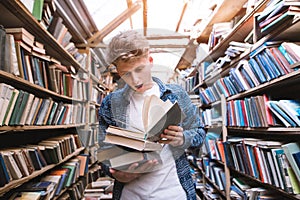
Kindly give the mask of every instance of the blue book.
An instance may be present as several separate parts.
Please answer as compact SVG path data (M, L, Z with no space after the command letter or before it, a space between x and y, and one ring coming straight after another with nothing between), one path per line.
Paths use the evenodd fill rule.
M231 185L230 188L230 190L234 191L234 192L240 196L243 200L247 200L248 199L247 196L246 192L242 191L241 189L234 185Z
M292 153L292 155L299 169L300 169L300 152L295 152L297 153Z
M267 80L260 68L256 61L255 62L254 58L250 58L249 61L249 65L252 70L256 76L259 82L261 83L265 83Z
M295 62L289 54L281 44L278 48L279 50L289 63L290 65L295 64Z
M282 67L280 65L275 59L270 51L270 49L266 49L264 52L264 54L271 66L273 66L273 67L275 71L277 75L278 73L278 76L284 75L286 74Z
M1 174L0 172L1 177L0 179L1 179L0 183L1 187L8 183L10 181L10 177L8 171L8 170L4 162L4 160L2 155L0 152L0 170Z
M254 154L253 150L253 146L249 145L245 145L246 147L249 159L252 173L255 178L259 179L259 173L256 160Z
M278 102L276 101L268 101L267 104L271 110L275 115L276 116L277 116L286 127L291 127L289 126L296 127L297 125L279 106L278 107Z
M291 22L294 16L287 12L286 12L263 28L261 30L262 34L264 32L271 31L276 28L277 28L282 25L285 24L289 25L289 20L291 20Z
M234 76L234 72L232 71L235 69L232 68L229 73L229 77L232 83L236 89L239 93L244 91L246 90L242 87L241 83L237 82L237 78L238 77Z
M274 74L272 74L268 68L268 65L267 67L262 59L260 54L257 54L254 58L261 70L264 75L265 78L266 76L266 80L269 81L275 78Z
M279 77L281 75L280 73L275 66L268 58L265 53L265 51L262 52L258 55L262 61L263 64L266 70L270 75L272 79L275 78Z
M231 95L234 95L238 93L238 92L232 83L229 77L230 76L226 76L225 78L224 76L224 85L225 83L227 87L230 92Z
M255 85L253 81L249 75L243 67L241 67L240 70L240 72L244 78L250 86L251 88L255 87Z

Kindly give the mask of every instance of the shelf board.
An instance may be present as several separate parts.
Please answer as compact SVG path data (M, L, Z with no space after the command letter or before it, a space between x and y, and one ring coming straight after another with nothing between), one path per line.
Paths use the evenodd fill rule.
M272 88L277 87L278 87L279 84L286 84L289 82L295 81L299 80L300 75L300 71L295 71L280 77L267 82L260 85L256 87L250 89L244 92L240 93L236 95L231 96L227 98L227 101L236 99L240 98L254 94L261 93L261 91Z
M231 171L243 176L256 183L262 186L267 188L268 190L268 188L275 192L279 195L281 195L281 199L285 199L284 197L288 198L289 199L300 199L300 197L296 195L292 194L290 194L287 192L270 184L261 182L260 180L236 170L237 169L229 168Z
M48 165L41 169L42 170L35 171L30 175L26 177L24 177L18 180L13 180L11 181L3 187L0 188L0 196L4 195L7 192L21 185L38 176L55 167L68 160L74 156L79 155L82 150L84 150L84 147L81 147L71 154L65 157L60 163L56 164L54 164Z
M83 100L75 99L74 98L63 95L58 94L53 91L50 90L42 87L38 85L31 83L28 81L24 79L7 72L0 70L0 78L8 84L11 85L11 82L13 82L15 87L16 85L18 89L26 90L29 91L33 93L41 93L43 97L49 97L54 98L60 100L72 102L73 101L77 102L81 102L83 103L87 101Z
M25 131L32 130L41 130L58 129L65 129L81 127L85 125L86 124L70 124L68 125L46 125L36 126L32 125L16 126L4 126L0 127L0 133L7 132Z
M258 127L254 128L250 127L227 127L229 131L247 131L247 133L249 133L248 131L255 132L259 133L270 134L271 131L272 133L272 135L283 135L284 137L287 135L296 135L300 136L300 127L286 128L288 127Z

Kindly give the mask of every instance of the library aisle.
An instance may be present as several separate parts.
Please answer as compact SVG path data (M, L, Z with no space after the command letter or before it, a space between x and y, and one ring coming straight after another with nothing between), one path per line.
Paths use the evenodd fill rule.
M300 199L300 96L299 92L300 78L300 4L298 0L162 0L102 0L1 0L0 4L1 16L0 23L0 199L7 200L27 199L34 200L88 200L137 198L144 199L182 199L223 200ZM121 53L111 59L114 46L109 46L113 37L127 30L132 30L143 36L142 43L136 38L124 42L141 46ZM148 87L143 81L149 77L152 84ZM118 51L131 46L121 45Z

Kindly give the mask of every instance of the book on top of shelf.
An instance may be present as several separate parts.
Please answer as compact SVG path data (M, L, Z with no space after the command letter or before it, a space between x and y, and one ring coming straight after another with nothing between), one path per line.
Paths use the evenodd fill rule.
M287 113L283 111L278 104L279 104L278 101L269 100L267 103L268 106L274 115L287 127L295 127L298 125L286 114Z
M159 150L163 147L157 142L160 138L160 134L162 134L164 129L165 129L170 125L178 125L181 121L184 116L177 102L173 103L169 101L164 102L155 95L151 95L146 98L143 106L142 115L143 124L145 128L145 132L134 127L131 128L137 130L130 130L118 127L108 126L107 133L104 142L121 145L139 150Z
M20 28L7 28L5 29L7 34L12 34L14 36L14 40L17 41L22 41L31 47L35 46L34 45L35 37L24 28L22 27L18 27Z
M293 169L298 180L299 182L300 180L300 170L293 156L293 154L300 152L300 147L299 143L293 142L285 144L283 144L282 147L287 158L292 168Z

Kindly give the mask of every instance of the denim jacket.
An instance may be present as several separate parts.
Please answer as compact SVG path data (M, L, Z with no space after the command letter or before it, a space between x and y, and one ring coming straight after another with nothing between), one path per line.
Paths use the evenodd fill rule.
M202 145L205 135L205 131L203 125L201 124L197 109L192 103L187 93L179 85L173 84L165 84L157 78L153 77L153 80L158 84L160 91L160 97L164 102L168 99L173 103L177 101L185 116L180 124L184 131L184 144L179 147L172 147L173 156L175 160L175 164L177 169L177 173L181 184L187 195L187 200L196 200L196 194L194 184L190 173L190 169L188 161L184 152L185 149L190 148L196 148ZM99 144L102 145L105 136L107 127L110 125L117 126L125 128L125 124L121 122L127 122L128 118L126 116L127 107L129 104L129 96L130 88L127 84L125 87L110 94L103 99L99 112L100 133L99 134ZM113 194L113 199L120 199L123 187L123 183L116 181L115 182ZM107 166L103 165L104 171L109 175L109 171Z

